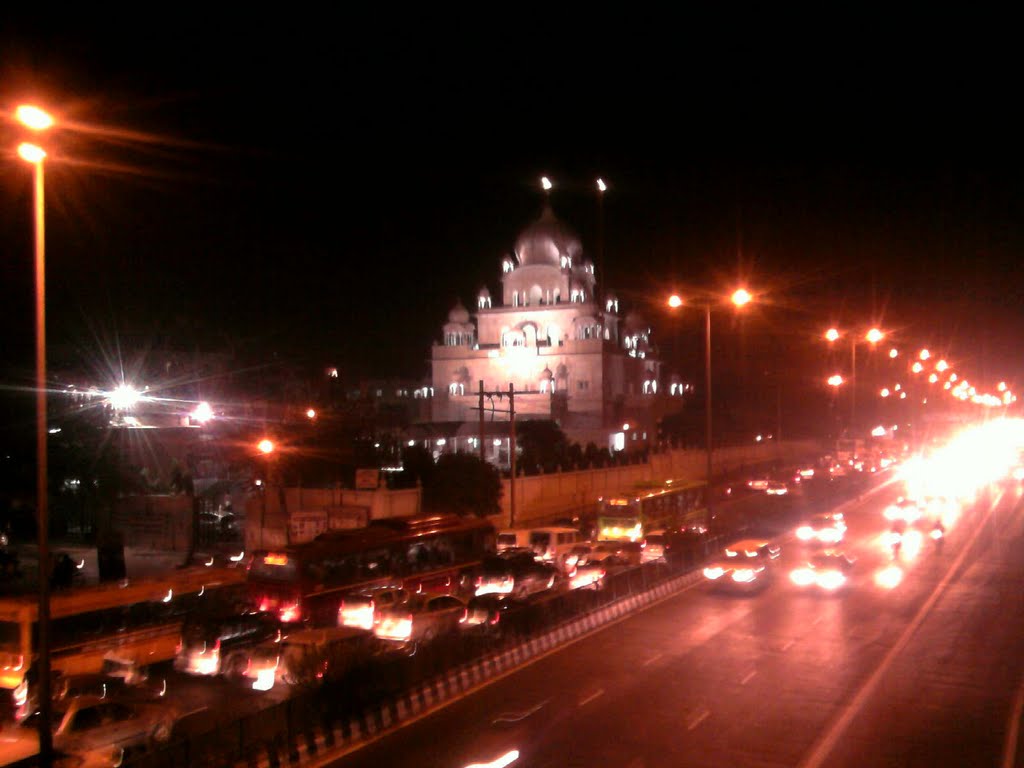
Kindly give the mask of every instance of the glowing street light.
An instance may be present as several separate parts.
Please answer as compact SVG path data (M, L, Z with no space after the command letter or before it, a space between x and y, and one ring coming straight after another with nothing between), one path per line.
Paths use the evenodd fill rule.
M204 401L199 403L190 416L194 420L202 424L204 424L209 421L215 416L209 403Z
M141 398L141 393L130 384L122 383L115 388L108 396L108 403L116 410L129 410L135 406Z
M257 446L258 449L262 454L267 455L271 454L275 450L275 446L274 442L267 438L263 438L265 439L260 440Z
M827 382L829 386L836 387L840 386L845 382L842 376L838 374L834 374L828 378Z
M15 111L15 116L17 120L25 126L33 130L39 131L48 129L53 126L54 121L51 115L39 108L31 105L19 105Z
M603 193L607 191L607 186L605 182L604 182L602 178L597 178L596 183L597 188L599 192Z
M924 361L930 359L930 351L927 349L922 349L919 354L920 360Z
M675 294L672 294L667 301L668 306L673 309L681 307L684 303L681 297Z
M865 334L865 339L874 345L884 339L885 335L882 331L877 328L872 328Z
M744 306L750 302L753 297L751 293L744 288L739 288L732 294L731 299L732 302L735 306L740 307Z
M889 389L887 388L882 388L880 392L880 396L884 398L885 398L889 397L891 393Z
M893 359L897 358L899 354L898 350L895 348L891 348L889 352L889 356L892 360Z
M840 334L837 328L831 328L826 331L825 336L826 340L833 342L837 341L840 337Z
M306 415L308 419L313 420L316 418L317 414L316 409L310 408L306 411Z
M929 383L935 384L938 380L938 376L936 373L932 373L929 377L928 379Z
M935 364L935 369L940 372L943 372L947 370L949 366L947 362L943 359L941 359Z
M911 369L915 373L919 373L923 371L923 365L919 362L915 362Z
M997 390L1001 392L1005 392L1007 390L1007 386L1005 382L1006 381L1001 381L997 386Z
M553 185L550 179L545 176L541 176L541 184L542 188L546 193L552 189Z

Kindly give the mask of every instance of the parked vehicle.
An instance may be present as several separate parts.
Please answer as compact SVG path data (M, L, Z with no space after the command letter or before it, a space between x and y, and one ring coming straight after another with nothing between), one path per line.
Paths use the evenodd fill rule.
M553 588L558 576L558 570L550 565L537 562L530 550L507 550L500 555L485 559L476 582L475 595L498 594L524 599L532 595Z
M458 632L460 623L466 612L466 604L461 600L451 595L418 596L402 605L382 610L379 621L375 624L374 634L382 640L400 644L411 644L428 643L440 637Z

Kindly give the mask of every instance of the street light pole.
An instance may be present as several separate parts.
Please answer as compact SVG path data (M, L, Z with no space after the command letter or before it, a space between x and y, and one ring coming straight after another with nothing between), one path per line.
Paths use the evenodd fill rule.
M712 403L711 340L711 306L709 302L704 306L705 312L705 399L706 421L705 427L706 453L706 527L710 532L713 519L712 502L713 495L711 491L713 458L712 431Z
M34 166L34 252L36 295L35 332L36 338L36 454L38 574L38 654L37 663L39 716L38 728L40 765L48 767L52 762L50 636L50 576L48 494L46 364L45 283L45 227L44 162L47 152L35 145L23 142L18 149L19 156ZM40 131L50 127L54 121L49 115L35 107L21 106L15 111L19 121L32 130Z

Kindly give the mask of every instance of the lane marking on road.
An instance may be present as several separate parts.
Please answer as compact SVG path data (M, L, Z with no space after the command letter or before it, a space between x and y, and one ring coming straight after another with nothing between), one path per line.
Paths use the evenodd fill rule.
M549 699L546 699L533 707L522 712L512 712L502 713L492 721L492 725L496 725L502 723L514 723L525 719L538 711L548 703Z
M655 662L663 657L663 653L658 653L653 656L643 663L643 666L647 666Z
M799 768L819 768L831 753L838 741L865 705L896 658L907 645L946 588L951 579L973 548L975 542L984 527L984 522L975 526L975 530L952 565L897 641L879 665L823 735L812 747L806 759L799 764ZM1003 498L1004 492L1000 492L989 508L985 516L990 517Z
M1002 768L1013 768L1016 763L1017 749L1021 716L1024 711L1024 679L1022 679L1016 694L1008 723L1007 734L1003 752Z
M687 723L687 730L692 731L702 723L706 719L711 715L710 710L703 707L691 716Z
M740 685L746 685L751 679L757 675L757 670L751 670L741 681Z
M597 691L579 702L578 706L582 707L603 695L605 689L598 689Z

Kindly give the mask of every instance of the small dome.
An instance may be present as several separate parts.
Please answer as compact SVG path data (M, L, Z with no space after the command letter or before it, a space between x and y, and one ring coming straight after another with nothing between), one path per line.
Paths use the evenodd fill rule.
M626 329L639 330L646 328L646 324L642 316L637 311L630 311L626 316L624 321Z
M543 265L561 268L561 257L565 256L575 260L582 252L582 245L577 235L555 217L551 207L545 207L540 219L523 230L516 241L515 252L521 266L534 265Z
M488 290L486 286L483 286L479 292L478 296L481 297L485 297L489 298L490 296L489 290Z
M553 380L553 375L549 368L545 367L540 376L541 380Z
M468 311L462 304L459 299L448 315L448 319L450 323L456 323L463 324L468 323L470 316Z

